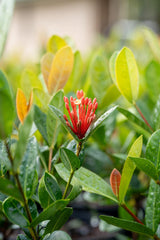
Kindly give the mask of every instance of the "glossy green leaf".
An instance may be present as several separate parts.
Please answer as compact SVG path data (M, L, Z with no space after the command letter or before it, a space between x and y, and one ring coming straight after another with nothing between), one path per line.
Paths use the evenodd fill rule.
M115 73L116 65L116 60L119 53L119 51L115 51L112 55L110 59L109 60L109 70L113 81L116 87L118 87L116 79L116 71Z
M41 134L43 138L46 142L47 143L48 143L47 128L47 115L41 111L39 107L35 105L34 108L34 121L36 125L36 126Z
M50 220L54 215L55 213L56 215L56 212L65 208L69 202L69 200L58 200L53 203L47 208L42 212L39 215L39 216L32 221L31 226L35 226L39 224L41 222L46 220Z
M81 167L80 169L75 172L71 182L71 185L75 185L77 184L81 185L83 190L89 192L98 194L111 199L116 202L117 202L117 200L112 191L110 185L106 182L100 177L94 173L90 171L85 168ZM67 182L69 178L70 174L70 172L66 169L62 163L55 165L56 170L61 177Z
M111 82L108 69L107 61L106 57L102 53L100 54L98 53L93 59L90 66L89 73L91 81L91 86L94 94L96 98L101 99L105 93L105 90L106 92L108 86L109 86Z
M21 87L26 97L29 98L31 92L33 88L37 88L42 90L43 89L40 79L38 78L38 74L35 73L35 70L33 70L29 68L28 68L24 70L21 77Z
M135 58L132 52L129 48L125 47L124 47L117 56L115 65L116 73L116 79L118 87L121 93L129 102L133 103L137 100L139 87L138 74L138 70Z
M52 233L47 235L42 239L44 240L71 240L70 236L65 232L61 231L56 231Z
M13 13L14 6L15 2L14 0L2 0L0 3L0 20L1 24L0 31L0 56L2 56L4 49L6 41L7 36L11 21Z
M0 176L4 176L7 170L9 170L11 168L11 164L9 159L8 156L6 149L6 147L3 141L0 141Z
M62 198L62 193L60 188L55 177L49 173L47 172L45 172L44 179L45 186L48 193L53 200L54 201L58 200Z
M37 153L38 155L37 147L37 143L35 138L33 136L29 141L27 145L26 151L22 160L22 162L20 166L20 171L19 176L21 184L23 188L24 193L26 198L29 199L34 193L35 192L38 181L38 177L36 169L37 169Z
M81 55L79 51L76 51L74 54L74 62L73 69L68 81L67 82L64 88L65 92L69 92L71 90L75 91L78 90L82 88L82 80L83 68L83 64Z
M50 100L50 96L42 90L37 88L34 88L33 91L34 98L34 102L42 111L47 112L48 109L48 105Z
M56 142L60 129L60 123L61 123L58 118L57 118L55 114L54 115L52 111L49 107L48 109L47 118L47 133L49 145L52 149L53 148ZM56 107L58 109L63 112L64 110L64 102L63 97L64 99L64 94L62 90L60 90L55 94L50 102L50 105Z
M157 229L160 221L160 203L159 199L160 193L160 187L159 185L154 182L156 181L151 180L150 185L149 192L147 200L146 210L145 217L146 226L151 229L152 229L153 232L156 232Z
M120 93L115 84L113 84L108 87L104 96L102 99L102 101L101 101L99 106L97 107L100 108L105 108L107 107L114 102L120 97Z
M156 130L160 129L160 96L159 96L156 103L155 107L153 111L152 117L152 121L154 129L155 130Z
M126 117L128 118L128 120L137 125L143 129L150 133L152 133L151 129L144 123L145 122L141 120L141 119L131 112L123 108L119 107L116 109Z
M152 31L150 30L152 29L146 28L143 29L144 36L146 39L151 49L153 54L158 61L160 62L160 45L158 36Z
M86 141L89 137L90 135L94 133L97 129L103 122L105 120L109 117L110 117L110 116L117 108L117 106L115 106L111 108L103 114L91 125L87 131L85 136L84 139L81 140L84 141L82 140Z
M143 158L136 158L130 157L131 160L135 163L138 168L144 172L149 176L155 180L155 181L158 180L158 174L155 166L150 160Z
M51 232L53 232L60 229L68 220L71 215L72 215L73 211L73 209L71 208L64 208L63 210L57 213L57 216L56 216L47 224L45 232L45 235Z
M67 45L64 39L56 35L53 35L48 41L47 46L47 50L48 52L52 52L54 54L63 47Z
M18 235L16 240L30 240L32 239L27 236L22 234L20 234Z
M29 225L29 221L27 219L24 214L25 210L24 209L20 204L19 202L14 199L10 197L6 199L3 204L3 210L8 219L13 223L19 225L21 227L27 227Z
M160 130L158 130L152 134L148 141L146 148L146 158L153 162L153 163L155 166L159 175L160 171Z
M136 139L134 143L132 145L129 152L126 160L123 167L121 179L119 191L119 200L121 203L124 202L124 199L127 191L133 174L136 167L135 163L129 158L132 157L140 157L142 148L143 140L142 136L140 136L140 137Z
M23 123L24 124L21 124L19 131L17 144L16 146L14 160L13 164L13 168L15 172L17 171L20 165L24 155L28 143L28 139L30 135L31 127L32 129L33 117L33 109L31 109L29 113L25 119Z
M67 125L65 120L63 116L64 115L60 110L53 106L49 105L49 106L52 111L57 117L58 119L59 117L59 119L65 128L68 130L75 140L79 142L81 140L76 136L78 135L75 135L68 125Z
M10 180L0 177L0 191L5 194L9 196L11 196L19 201L23 202L23 199L21 194L19 190Z
M47 208L53 201L48 192L46 188L46 186L44 180L44 174L40 180L39 184L38 193L39 198L42 208Z
M79 169L80 165L80 161L78 157L70 150L66 148L61 148L60 150L60 154L61 160L66 168L70 171L74 171L78 169Z
M82 191L82 187L81 186L76 184L77 185L73 185L73 187L71 191L67 197L67 199L70 199L70 201L74 200Z
M146 235L152 237L154 234L151 229L147 228L146 226L136 222L123 219L117 218L110 216L101 215L100 217L101 219L109 224L112 224L113 225L124 229L127 230L141 234Z

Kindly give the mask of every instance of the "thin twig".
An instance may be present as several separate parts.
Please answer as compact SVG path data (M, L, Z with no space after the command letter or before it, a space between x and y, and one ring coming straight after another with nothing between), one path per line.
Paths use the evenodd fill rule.
M131 212L131 210L124 204L119 205L126 210L135 220L137 222L143 225L144 225L138 218L135 214Z
M53 148L51 147L49 151L49 155L48 168L49 173L51 170L51 165L53 152Z

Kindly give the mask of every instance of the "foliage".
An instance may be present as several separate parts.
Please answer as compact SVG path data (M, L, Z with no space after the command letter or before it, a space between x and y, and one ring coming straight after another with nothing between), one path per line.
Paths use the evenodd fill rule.
M159 102L159 58L160 46L158 37L150 30L146 28L138 31L136 40L126 41L125 46L117 47L118 38L113 41L112 32L109 38L102 41L101 46L94 49L88 58L82 58L80 52L71 48L68 44L67 40L55 35L48 40L46 51L39 62L38 67L26 68L16 74L20 76L16 83L15 75L4 65L4 71L0 71L0 129L0 212L7 217L11 223L19 225L25 233L20 235L16 239L42 239L46 240L57 239L71 239L69 235L60 229L68 220L73 213L72 204L80 194L84 198L82 191L87 192L91 198L87 201L95 201L101 204L115 203L131 216L132 220L125 214L120 218L101 215L100 219L107 223L157 240L160 239L159 229L160 215L160 139L159 121L160 117ZM11 8L4 20L6 28L1 35L3 39L0 39L0 56L2 52L11 15ZM140 212L138 199L141 197L146 202L146 206L142 203L145 213L140 219L134 214ZM87 127L82 139L77 133L83 130L83 123ZM83 88L86 95L80 94L84 91L77 91L77 99L74 92ZM146 51L148 52L145 61L141 58ZM94 110L96 101L98 102L98 108ZM111 184L107 183L110 176ZM71 97L69 102L67 97Z

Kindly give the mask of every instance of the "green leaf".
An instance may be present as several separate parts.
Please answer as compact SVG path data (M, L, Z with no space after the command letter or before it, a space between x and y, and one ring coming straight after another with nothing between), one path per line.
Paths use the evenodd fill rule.
M157 100L156 105L153 111L152 117L152 121L154 128L154 130L156 130L160 129L160 95Z
M58 212L56 216L47 224L45 232L45 235L51 232L53 232L60 229L68 220L71 215L72 215L73 211L73 209L71 208L67 208L67 207L62 210L63 211Z
M64 39L56 35L53 35L48 41L47 46L47 50L48 52L52 52L54 54L63 47L67 45Z
M129 48L125 47L124 47L117 56L115 65L116 73L116 79L118 87L121 93L129 102L133 103L137 100L138 94L139 85L138 76L138 70L137 66L136 61L132 52Z
M56 231L52 233L47 235L42 239L44 240L71 240L70 236L66 233L62 231Z
M160 62L160 45L158 36L152 31L148 28L144 28L143 30L144 36L146 39L150 47L155 58Z
M61 123L58 118L57 118L55 114L54 115L52 111L49 107L48 109L47 118L47 134L48 138L49 146L53 148L56 142L60 129L60 123ZM55 107L61 111L63 112L64 110L64 102L63 97L64 99L64 94L62 90L60 90L55 94L50 102L50 105Z
M34 88L33 91L34 98L34 102L42 111L47 112L48 108L48 104L49 104L50 97L47 93L40 89L36 88Z
M120 95L120 93L115 84L111 84L113 85L110 85L106 91L106 92L100 103L101 104L97 107L99 108L99 106L102 110L102 108L106 108L107 107L118 99Z
M81 89L82 83L83 66L83 64L80 52L78 51L77 50L74 54L74 63L72 72L69 79L66 84L64 88L65 92L68 92L72 90L75 91L79 89Z
M69 202L69 200L58 200L53 203L47 208L42 212L39 215L39 216L32 221L31 226L33 226L33 227L37 225L41 222L46 220L50 220L54 215L55 213L56 215L56 212L65 208Z
M82 191L82 187L81 186L76 184L77 185L73 185L73 187L71 191L67 197L67 199L70 199L70 201L74 200Z
M49 105L49 106L52 111L57 117L61 122L63 125L70 133L76 141L80 142L80 139L76 136L78 135L75 135L68 125L67 125L65 120L63 116L64 115L60 110L53 106Z
M103 114L91 125L87 131L85 136L83 140L82 138L82 141L86 141L89 137L90 135L94 133L97 129L103 122L105 120L117 109L117 106L115 106L111 108Z
M47 143L48 143L47 128L47 115L41 111L39 107L35 105L34 108L34 121L37 128L41 134L43 138L46 142Z
M31 240L28 236L21 234L19 234L16 240Z
M0 177L0 191L5 194L9 196L11 196L19 201L23 202L23 199L21 194L19 190L10 180Z
M24 209L20 204L19 202L14 199L10 197L6 199L3 203L3 210L8 219L13 223L19 225L21 227L26 227L30 224L29 223L27 219L24 214L25 210Z
M0 137L1 139L5 139L12 133L13 123L15 115L13 101L11 95L11 93L8 82L6 77L2 71L0 71L0 102L4 104L1 104L0 107ZM6 110L7 108L7 112Z
M151 99L155 102L156 102L158 97L160 93L160 80L159 75L160 77L160 63L154 60L150 62L146 68L145 73L145 77L147 88L147 90Z
M4 73L0 70L0 89L4 92L10 95L11 95L11 91L8 83L7 78Z
M11 168L11 164L9 159L8 156L6 149L6 147L3 141L0 141L0 176L4 176L7 170L9 170Z
M41 90L43 89L42 85L40 80L35 72L36 71L29 68L27 68L23 71L21 79L21 87L26 97L29 98L31 92L33 88L37 88Z
M146 208L145 217L146 226L151 229L155 233L158 227L160 220L160 203L159 199L160 193L160 187L159 185L154 182L156 181L151 180L150 184L149 193L148 195Z
M113 81L116 87L118 87L116 79L116 71L115 73L116 65L116 60L119 53L119 51L115 51L112 55L110 59L109 60L109 70Z
M111 189L110 185L106 182L100 177L94 173L82 167L80 169L75 172L73 177L71 183L73 186L77 184L81 185L83 190L89 192L98 194L111 199L116 202L118 202ZM62 163L55 165L56 170L61 177L67 182L69 178L70 174L70 172L66 169Z
M155 180L155 181L158 180L159 176L158 178L158 174L155 166L150 160L143 158L136 158L130 157L131 160L135 163L138 168L144 172L149 176Z
M18 137L20 139L18 139L15 151L14 161L13 164L13 168L15 172L17 171L20 165L23 158L24 154L25 153L28 142L28 140L32 126L33 120L33 109L31 109L29 113L25 119L23 124L20 127Z
M80 165L80 161L78 157L70 150L65 148L61 148L60 150L60 154L61 160L66 168L70 171L77 171L75 170L79 169Z
M44 180L44 174L40 180L39 184L38 193L39 198L42 208L47 208L53 201L48 192L46 188L46 186Z
M101 99L105 93L105 90L106 92L108 86L109 86L111 82L108 69L107 68L107 60L104 54L100 53L99 53L94 56L93 60L92 60L89 72L89 76L91 80L91 84L93 92L96 97L96 98Z
M58 200L62 198L62 193L60 188L55 177L49 173L47 172L45 172L44 179L45 186L48 193L53 200L54 201Z
M14 109L13 102L10 96L2 91L0 89L0 102L4 104L0 104L0 136L1 139L6 139L12 132L14 117ZM7 108L7 112L6 110Z
M138 126L150 133L152 133L151 129L143 122L145 121L143 121L138 117L136 115L125 109L120 107L118 107L117 110L124 115L124 116L128 118L128 120L129 120Z
M37 143L35 138L33 136L29 141L27 146L26 151L21 164L20 167L20 171L19 176L21 184L23 188L24 193L26 198L29 199L34 193L35 192L38 181L38 177L36 169L37 167L37 153L38 155L37 147Z
M160 130L158 130L152 134L148 141L146 148L146 158L150 160L155 166L157 170L159 176L160 172Z
M101 217L100 215L100 219L101 219L109 224L112 224L113 225L124 229L127 230L141 234L146 235L151 237L155 234L150 229L143 225L133 221L126 220L113 217L109 216L106 216L102 215Z
M11 20L13 13L14 6L15 2L14 0L2 0L0 3L0 20L1 24L0 31L0 56L2 56L4 49L9 28Z
M136 167L135 163L129 158L132 157L140 157L142 148L143 140L142 136L140 136L140 137L136 139L134 143L132 145L129 152L126 160L123 167L121 179L119 191L119 200L121 203L124 202L124 199L128 188L133 174Z

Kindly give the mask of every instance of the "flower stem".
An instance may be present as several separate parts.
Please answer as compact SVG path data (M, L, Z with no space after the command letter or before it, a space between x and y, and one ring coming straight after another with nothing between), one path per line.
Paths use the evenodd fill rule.
M69 179L66 186L62 199L64 199L65 198L69 187L72 179L75 171L73 170L71 170ZM77 146L77 150L76 155L78 157L82 148L82 142L79 142Z
M51 147L49 151L49 155L48 168L49 173L51 170L51 164L53 152L53 148Z
M135 220L137 222L143 225L144 225L138 218L135 214L131 212L131 210L125 205L127 204L121 204L120 206L126 210Z
M136 104L135 102L134 105L136 109L146 124L151 130L153 133L153 130L149 123L148 122L139 108Z
M22 196L23 200L24 207L30 223L32 222L32 218L30 210L28 206L27 200L24 194L23 189L20 182L18 174L14 172L13 165L14 160L10 151L10 149L7 141L5 141L5 144L8 156L12 166L13 175L17 183L17 185ZM36 231L33 227L29 227L29 230L33 239L35 240L39 239L38 238Z

